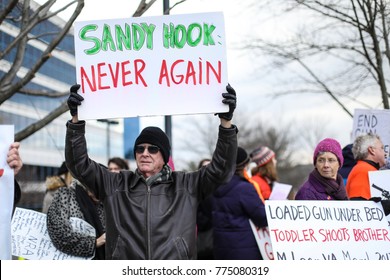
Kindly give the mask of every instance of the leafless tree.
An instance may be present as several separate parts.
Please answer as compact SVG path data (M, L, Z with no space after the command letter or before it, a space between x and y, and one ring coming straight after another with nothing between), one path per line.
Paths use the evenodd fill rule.
M44 64L48 60L52 57L53 52L57 52L57 47L68 33L72 26L84 7L84 0L74 0L54 11L52 10L55 0L48 0L34 11L31 10L31 5L30 0L10 0L3 9L0 10L0 25L7 24L6 20L17 22L19 27L18 33L10 43L5 48L0 50L0 61L14 51L13 60L4 76L0 77L0 105L9 99L17 93L38 97L57 98L62 98L70 93L66 92L52 92L40 90L34 90L31 86L31 82ZM64 100L57 108L53 108L47 115L17 132L15 136L15 141L20 141L28 137L48 124L68 110L67 104ZM52 33L45 33L32 36L31 31L42 23L64 11L69 11L73 11L60 32ZM22 74L20 70L26 57L26 47L29 42L34 41L39 41L44 37L47 43L45 48L40 56L35 57L32 67ZM142 16L157 0L140 0L137 9L132 16ZM175 4L174 6L185 1L184 0Z
M318 1L310 0L264 0L255 2L251 5L257 5L256 11L268 9L274 11L270 17L276 17L282 20L289 17L288 25L297 26L295 33L287 36L279 36L275 33L275 38L265 38L258 35L250 41L246 42L245 46L256 56L260 53L264 57L271 59L268 71L287 71L291 74L283 82L278 75L279 82L284 88L279 88L271 94L278 96L284 96L288 94L328 94L349 116L354 116L347 104L354 102L360 106L371 108L380 106L389 110L389 95L388 88L389 84L390 46L389 42L390 16L390 2L385 0L322 0ZM367 97L375 101L367 104Z

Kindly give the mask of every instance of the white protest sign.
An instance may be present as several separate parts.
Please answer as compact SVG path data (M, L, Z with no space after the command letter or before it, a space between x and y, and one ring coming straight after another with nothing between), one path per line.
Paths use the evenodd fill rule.
M258 246L262 256L266 260L273 260L274 258L271 241L269 233L269 228L267 227L260 228L255 225L250 219L249 221ZM292 185L285 184L277 182L274 182L271 194L269 200L286 200L291 189Z
M91 119L184 114L227 112L229 106L222 104L222 92L226 92L227 77L226 45L223 13L219 12L197 14L169 15L154 17L134 17L130 18L75 22L75 48L77 81L81 86L79 92L85 99L79 107L78 113L80 119Z
M271 241L269 233L269 228L267 227L258 228L251 220L249 220L251 228L253 232L258 246L261 254L264 260L273 260L274 258Z
M271 200L286 200L292 188L292 185L280 183L278 182L274 182L273 184L272 191L269 198Z
M390 260L390 234L386 219L381 204L370 201L274 201L266 200L266 211L269 230L274 256L276 260L375 260Z
M31 210L20 208L16 208L12 220L12 255L22 257L31 260L78 260L89 259L85 258L68 255L55 248L48 234L46 223L46 214ZM81 232L91 236L95 236L95 229L88 223L78 218L72 217L70 219L73 229L77 232Z
M352 136L351 143L359 135L371 132L379 135L384 145L385 153L387 159L389 157L390 149L390 110L382 109L384 110L364 109L355 109L354 113L353 126Z
M14 198L14 172L9 166L7 162L7 155L9 151L10 146L14 141L14 125L0 125L0 196L0 257L1 260L11 259L11 248L10 244L11 236L11 220L13 208Z
M376 171L370 171L368 172L370 185L371 195L371 197L380 197L385 200L390 198L390 170L380 170ZM389 228L390 226L390 215L385 216L387 217Z

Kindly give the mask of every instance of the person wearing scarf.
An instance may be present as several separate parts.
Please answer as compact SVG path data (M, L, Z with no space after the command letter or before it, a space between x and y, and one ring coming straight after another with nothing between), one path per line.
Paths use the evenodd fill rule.
M308 178L300 188L295 196L295 200L348 200L348 198L342 177L338 172L342 166L344 161L341 146L337 140L330 138L326 138L319 142L314 152L313 158L314 170L309 174Z

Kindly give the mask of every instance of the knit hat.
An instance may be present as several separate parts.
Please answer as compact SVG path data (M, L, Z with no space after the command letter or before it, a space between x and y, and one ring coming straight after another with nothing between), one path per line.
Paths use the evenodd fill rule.
M135 156L135 147L140 144L147 143L159 147L163 157L165 163L168 163L170 155L171 145L170 147L170 142L166 134L160 128L151 126L143 129L140 134L137 138L134 145L134 158Z
M314 165L315 165L318 155L321 152L330 152L334 154L337 158L339 162L340 167L342 167L344 162L344 159L341 146L337 140L330 138L326 138L321 141L320 141L315 149L313 157L313 161Z
M263 166L272 160L273 157L275 157L275 153L271 149L266 146L261 146L257 148L250 154L251 160L257 164L257 166Z
M237 150L236 167L236 169L243 169L247 163L248 163L250 159L246 151L242 147L238 147Z

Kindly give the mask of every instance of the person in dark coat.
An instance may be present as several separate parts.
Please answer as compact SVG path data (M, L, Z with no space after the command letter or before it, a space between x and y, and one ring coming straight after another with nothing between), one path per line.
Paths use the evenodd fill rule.
M218 187L229 181L234 172L237 147L237 127L231 123L236 105L236 92L231 86L227 84L226 92L222 93L222 102L229 107L229 112L217 113L220 120L217 142L210 164L199 170L191 172L175 171L168 165L171 152L171 146L168 136L158 127L150 126L143 129L134 143L134 155L137 167L134 171L130 170L122 170L118 173L111 172L89 158L85 133L86 121L79 120L77 110L84 98L77 92L81 85L74 85L71 89L71 93L68 99L68 104L73 119L68 121L65 148L65 156L67 165L73 176L89 189L98 199L103 202L106 219L106 259L135 260L149 259L158 260L183 260L196 259L197 255L196 244L196 216L198 204L209 195ZM91 106L86 102L83 106Z
M342 153L344 160L344 162L342 166L339 170L339 174L343 177L344 183L344 185L346 185L348 176L352 169L356 164L356 161L353 154L352 149L353 144L351 143L352 144L348 144L342 149Z
M244 170L248 165L250 160L246 151L242 148L238 147L235 173L229 183L220 186L214 193L213 200L213 217L212 215L214 234L214 255L215 259L220 260L224 259L231 260L263 260L249 221L250 219L257 227L264 227L268 226L265 209L265 206L254 187L244 176Z

